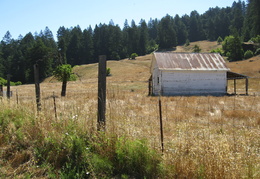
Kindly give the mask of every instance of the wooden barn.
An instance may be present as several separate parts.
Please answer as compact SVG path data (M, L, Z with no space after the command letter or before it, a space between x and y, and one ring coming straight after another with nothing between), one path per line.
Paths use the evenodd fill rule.
M212 95L216 96L223 95L227 94L227 85L228 75L227 75L230 70L226 65L225 61L220 54L214 53L185 53L163 52L155 52L153 55L151 67L151 75L149 85L149 93L152 95L173 96L180 95Z

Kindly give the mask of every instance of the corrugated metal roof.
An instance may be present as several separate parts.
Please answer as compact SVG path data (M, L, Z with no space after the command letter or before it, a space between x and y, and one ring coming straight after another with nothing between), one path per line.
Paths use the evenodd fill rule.
M227 71L231 70L226 66L225 60L221 57L221 55L217 53L185 53L165 52L155 52L154 55L159 69L162 70L220 70Z

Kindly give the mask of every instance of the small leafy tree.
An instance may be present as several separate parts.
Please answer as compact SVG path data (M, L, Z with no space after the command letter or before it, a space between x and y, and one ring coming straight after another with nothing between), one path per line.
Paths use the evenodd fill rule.
M247 50L244 55L244 58L247 59L248 59L254 56L254 54L251 50Z
M62 81L62 87L61 96L66 96L66 93L67 81L71 80L74 76L72 73L72 68L70 64L64 64L66 65L61 65L57 66L54 72L54 76L60 81Z
M201 52L201 48L197 45L195 45L193 49L194 54L195 53L197 53Z
M224 56L225 54L228 58L228 60L240 60L242 59L244 55L242 47L242 44L240 40L239 36L235 35L235 36L230 35L225 38L223 44L222 42L222 47L224 51Z
M220 44L223 42L223 39L219 36L217 40L217 43Z
M131 59L134 59L139 56L138 55L137 53L132 53L131 55Z

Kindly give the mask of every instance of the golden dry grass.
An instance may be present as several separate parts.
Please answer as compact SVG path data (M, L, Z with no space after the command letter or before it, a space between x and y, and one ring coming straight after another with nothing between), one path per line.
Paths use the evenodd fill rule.
M247 75L253 78L260 78L260 55L256 56L247 60L232 62L227 63L228 67L233 71L239 73Z
M176 50L174 51L177 52L193 52L193 49L195 45L198 45L200 48L202 53L203 52L209 52L213 49L221 48L222 46L223 45L219 44L215 41L198 41L196 42L191 42L189 46L177 46Z
M164 162L171 171L165 178L260 178L260 111L260 96L252 92L260 92L259 81L252 81L251 96L226 96L222 97L202 96L184 97L180 96L174 97L161 97L162 103L163 128L164 136ZM161 150L158 97L147 96L147 81L150 75L149 70L151 59L151 54L143 57L139 57L135 60L109 61L107 66L111 68L111 76L107 78L107 89L106 132L135 139L147 139L151 147L159 151ZM70 119L87 131L96 131L97 116L97 64L77 66L73 71L80 76L80 80L68 83L67 96L63 98L60 97L61 83L47 78L41 85L41 98L42 110L38 118L38 126L44 137L51 135L58 137L63 134L59 128L52 125L53 121L57 121L61 125L65 125ZM34 84L12 87L14 94L9 103L5 98L0 101L1 107L20 108L25 108L36 115L36 109L34 93ZM0 171L12 176L11 172L34 170L31 168L33 164L31 153L26 153L19 154L14 151L13 157L7 163L6 167L0 167ZM242 74L244 68L251 69L246 65L242 67L239 63L233 63L229 65L231 70L240 69ZM55 119L54 114L53 91L56 96L57 114L59 118ZM238 82L238 91L244 92L243 83ZM37 130L28 129L28 133L36 134ZM39 178L43 171L35 169ZM7 150L8 146L4 146L0 148ZM232 93L232 81L229 88ZM247 64L254 64L252 61Z
M166 165L172 168L172 175L166 176L172 178L176 177L181 178L196 178L196 176L202 176L206 178L245 178L259 178L260 160L259 154L260 142L259 137L260 119L259 111L260 109L259 96L238 96L214 97L162 97L162 108L164 136L164 158ZM133 92L112 87L109 87L107 96L106 129L107 133L112 133L118 136L124 136L134 139L147 139L151 147L159 151L161 150L158 97L148 97L146 90L137 90ZM86 88L79 91L73 90L68 90L68 96L64 98L56 97L58 120L54 116L53 100L50 96L52 92L44 92L42 96L42 111L38 119L38 126L44 137L53 136L58 139L63 133L56 127L52 125L56 120L61 125L67 125L68 119L74 120L75 125L81 126L84 130L92 132L96 130L97 112L97 93L88 89L88 84L84 84ZM27 170L23 164L26 159L28 165L34 163L30 159L30 153L26 153L20 154L16 153L10 160L10 165L7 171L20 170ZM20 96L18 100L20 105L36 114L35 97L29 95L23 98ZM45 90L49 85L57 94L61 88L55 83L46 83L41 86ZM8 106L16 108L16 98L12 97L10 103L4 100L1 105ZM32 138L37 130L28 129L28 133L32 133ZM33 85L27 85L26 90L33 91ZM68 84L72 87L77 84ZM19 87L19 92L22 87Z

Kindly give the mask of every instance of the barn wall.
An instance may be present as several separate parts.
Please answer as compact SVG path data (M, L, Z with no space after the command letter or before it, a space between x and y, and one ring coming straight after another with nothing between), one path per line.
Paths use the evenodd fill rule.
M153 95L159 95L161 90L162 77L162 73L161 72L158 68L157 64L155 63L153 67L152 78L152 89L153 89L152 91Z
M226 75L226 71L162 71L161 94L164 95L222 95L226 94L226 88L227 84Z

